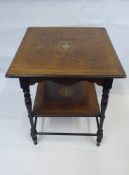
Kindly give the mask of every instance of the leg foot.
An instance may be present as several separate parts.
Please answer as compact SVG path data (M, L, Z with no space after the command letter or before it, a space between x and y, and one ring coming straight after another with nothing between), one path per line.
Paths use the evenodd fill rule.
M97 146L100 146L101 141L102 143L103 134L103 130L99 130L97 133L97 141L96 139L97 143Z
M32 139L35 145L37 145L37 136L32 136Z
M33 145L37 145L37 141L33 143L35 144Z
M37 134L36 136L37 131L35 130L36 131L31 131L31 134L30 134L35 145L37 145Z
M33 141L36 146L37 144L37 136L33 136L31 135Z
M100 146L100 142L99 144L98 141L96 145L99 146Z

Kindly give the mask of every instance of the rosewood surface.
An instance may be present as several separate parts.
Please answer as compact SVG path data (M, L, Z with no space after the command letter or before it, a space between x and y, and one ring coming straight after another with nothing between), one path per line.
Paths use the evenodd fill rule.
M60 27L50 27L46 28L42 27L30 27L25 34L24 38L19 48L9 69L6 75L8 77L63 77L61 76L70 77L125 77L125 73L120 62L116 53L113 47L106 31L104 28L88 28L84 27L80 28Z
M48 117L46 116L52 117L54 116L59 117L57 116L63 117L61 116L70 117L92 117L99 116L100 111L96 93L95 88L93 83L89 83L85 81L82 81L78 83L71 85L66 85L58 84L50 81L42 83L39 83L37 90L36 99L35 98L34 108L33 113L34 111L34 116L41 117L43 116Z

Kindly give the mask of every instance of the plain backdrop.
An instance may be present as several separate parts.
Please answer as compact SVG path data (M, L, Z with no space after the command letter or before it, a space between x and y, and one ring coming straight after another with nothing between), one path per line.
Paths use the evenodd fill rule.
M129 0L45 0L0 0L0 175L43 175L107 175L111 174L124 175L129 175L129 79L116 79L114 82L110 97L104 125L104 138L100 147L96 147L96 138L92 137L40 136L38 145L34 146L29 135L30 127L24 102L23 94L19 86L19 83L17 79L6 79L5 76L7 69L11 62L28 26L94 26L96 27L101 26L106 28L116 51L128 76L129 68ZM54 131L77 132L96 131L95 119L75 118L50 118L46 119L40 119L38 123L38 129L41 131ZM31 87L32 100L34 98L36 85ZM101 96L101 87L97 86L96 85L99 101Z

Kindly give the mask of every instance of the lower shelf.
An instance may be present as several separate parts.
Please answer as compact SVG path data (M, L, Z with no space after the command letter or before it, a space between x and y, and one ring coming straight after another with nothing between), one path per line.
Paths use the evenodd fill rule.
M47 82L39 83L38 85L35 100L33 111L35 117L44 117L42 116L49 117L64 117L62 116L69 117L95 117L99 115L100 111L96 93L94 84L89 82L83 81L77 83L72 85L66 85L58 84L54 82L46 81Z

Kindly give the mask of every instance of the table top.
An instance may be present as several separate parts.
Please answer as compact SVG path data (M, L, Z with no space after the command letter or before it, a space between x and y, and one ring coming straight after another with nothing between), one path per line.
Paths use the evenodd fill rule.
M76 27L29 27L26 32L22 42L6 74L6 77L67 77L91 77L102 78L100 77L122 78L126 77L125 73L116 53L109 38L105 28L98 28Z

